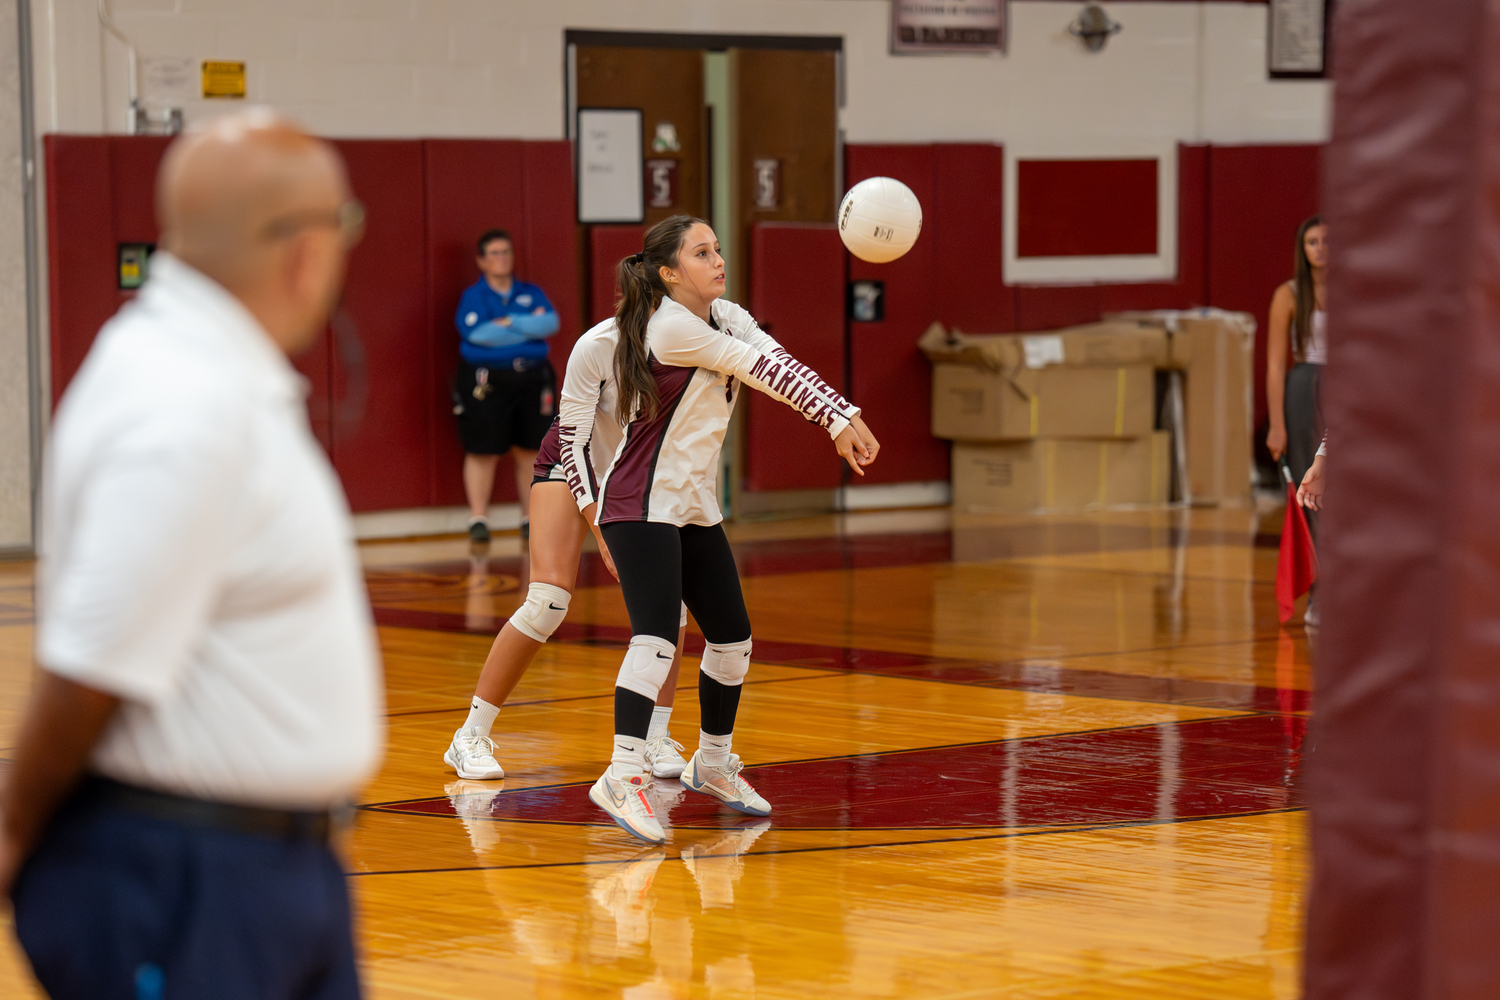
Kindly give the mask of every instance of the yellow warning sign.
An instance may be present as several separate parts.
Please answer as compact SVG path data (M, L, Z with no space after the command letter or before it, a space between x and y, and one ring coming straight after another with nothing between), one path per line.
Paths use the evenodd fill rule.
M246 97L246 64L242 62L216 61L203 61L202 66L202 96L207 99L242 99Z

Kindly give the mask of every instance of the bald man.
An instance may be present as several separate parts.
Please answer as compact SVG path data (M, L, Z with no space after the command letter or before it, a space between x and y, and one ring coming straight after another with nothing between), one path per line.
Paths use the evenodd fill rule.
M306 419L303 383L287 359L318 339L336 299L362 217L333 148L262 110L226 117L171 146L159 174L157 204L163 239L142 294L106 324L59 406L45 463L36 647L37 681L3 795L0 883L14 902L17 933L39 980L53 998L356 998L359 994L344 874L328 842L337 820L378 765L383 740L380 666L345 500Z

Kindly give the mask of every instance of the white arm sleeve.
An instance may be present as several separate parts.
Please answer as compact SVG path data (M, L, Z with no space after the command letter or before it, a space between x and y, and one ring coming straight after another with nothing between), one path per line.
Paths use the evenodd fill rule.
M612 375L613 354L608 343L592 336L579 341L569 360L560 398L558 435L561 461L566 479L581 511L597 500L597 485L594 481L589 451L596 411L604 384Z
M714 329L696 316L680 308L658 311L648 328L648 343L653 354L663 364L684 367L701 367L734 377L764 393L780 400L802 413L806 419L826 429L831 437L836 437L860 411L826 385L818 375L783 350L776 354L761 350L745 340Z
M782 362L797 365L797 360L777 341L762 329L748 311L736 304L720 298L715 304L717 315L721 326L735 337ZM816 382L823 397L832 405L848 405L836 391L810 370L806 369Z

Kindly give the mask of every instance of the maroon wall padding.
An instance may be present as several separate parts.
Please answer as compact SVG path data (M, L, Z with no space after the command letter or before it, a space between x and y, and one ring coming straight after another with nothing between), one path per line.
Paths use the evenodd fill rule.
M127 139L120 137L48 135L43 139L48 181L47 196L52 399L54 407L83 360L98 330L134 293L118 290L117 249L118 242L157 242L153 189L156 167L167 141L163 139Z
M432 373L430 403L433 415L431 442L432 502L441 505L464 504L461 449L452 412L451 385L458 358L457 305L463 290L480 278L475 265L476 241L487 228L507 229L515 245L517 277L540 285L559 311L560 331L551 340L549 354L560 378L579 329L571 155L567 142L525 142L509 140L427 140L422 143L425 155L428 253L426 274L431 336L427 355ZM516 497L511 459L506 458L497 473L494 496L497 501L513 501Z
M646 227L642 225L594 225L589 228L589 285L590 291L589 314L592 324L598 324L614 315L617 297L616 268L622 258L642 251Z
M1017 256L1022 258L1082 256L1155 255L1158 251L1158 165L1156 159L1125 159L1117 160L1017 160Z
M517 277L528 277L524 168L520 140L429 140L424 143L427 184L427 235L429 247L426 276L430 307L431 338L428 356L434 382L432 396L431 477L433 502L439 505L466 504L462 481L463 454L452 409L451 386L458 359L457 305L463 290L480 278L475 263L477 238L490 227L510 231L515 248ZM516 496L511 458L502 459L496 475L494 500L512 502Z
M843 393L845 251L833 224L771 222L751 226L751 273L776 276L774 281L756 281L749 309L764 329L801 362L820 374L829 384ZM781 402L752 390L747 393L743 488L748 491L831 489L840 485L840 461L826 432Z
M853 145L845 147L846 180L849 187L871 176L890 176L909 186L924 208L924 232L910 251L896 261L875 265L850 257L849 273L851 280L879 280L886 284L883 322L850 322L851 401L864 408L864 419L881 444L881 455L857 483L866 484L943 480L949 478L948 444L930 435L931 367L915 345L921 334L942 312L935 286L938 236L944 227L942 218L930 219L926 207L936 205L936 147L929 145Z
M1447 1000L1500 997L1500 682L1500 521L1494 510L1500 474L1500 99L1492 64L1500 35L1500 11L1482 0L1371 0L1337 7L1337 88L1324 191L1334 244L1328 293L1330 351L1324 398L1330 433L1329 485L1321 531L1323 629L1314 669L1316 709L1309 779L1313 873L1307 929L1304 996L1310 1000Z
M1266 361L1266 333L1269 304L1278 285L1292 278L1295 234L1299 223L1318 211L1321 145L1282 145L1278 146L1216 146L1209 149L1210 167L1209 211L1211 252L1208 259L1210 300L1216 306L1250 313L1258 319L1255 358L1255 427L1266 419L1265 377Z
M1014 329L1015 309L1013 289L1004 284L1001 234L1003 215L1003 146L983 144L939 144L933 147L935 176L933 201L925 206L924 239L932 240L934 256L934 295L939 317L946 325L968 332L1006 332Z
M363 241L350 255L343 296L344 309L356 328L365 358L364 372L352 373L364 386L351 385L351 373L330 336L321 343L326 352L332 344L332 456L353 510L364 511L426 506L433 502L429 448L434 410L430 401L433 381L423 344L431 328L423 273L427 255L423 184L424 168L421 144L400 140L342 140L335 143L345 160L353 193L370 208ZM348 411L348 400L363 396L362 413Z
M367 207L367 235L351 257L344 301L366 353L366 401L359 423L350 423L349 374L328 336L294 362L312 384L308 404L313 429L332 456L355 511L462 503L461 454L451 410L450 387L457 356L456 305L461 290L476 279L473 242L492 225L510 229L516 242L519 276L543 286L559 312L561 328L550 344L560 375L580 328L570 143L494 140L358 140L336 142L348 163L352 187ZM116 245L120 242L155 242L154 179L167 140L158 137L46 136L48 233L53 399L59 399L104 322L132 295L116 288ZM509 465L497 476L496 499L515 498Z

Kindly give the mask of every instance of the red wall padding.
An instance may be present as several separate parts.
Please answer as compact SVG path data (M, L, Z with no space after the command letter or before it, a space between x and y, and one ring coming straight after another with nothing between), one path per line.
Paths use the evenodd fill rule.
M355 510L397 509L429 505L433 501L429 452L432 374L421 346L427 335L429 311L423 268L428 256L424 214L423 163L421 144L399 140L337 141L346 164L353 192L367 205L368 218L364 240L351 254L343 295L344 310L353 322L365 355L364 372L351 372L329 336L319 346L333 347L331 415L334 464ZM350 396L364 398L362 412L348 411ZM351 384L351 379L362 380L364 391Z
M763 328L796 358L820 374L832 386L844 393L843 380L846 252L833 224L759 223L751 227L751 272L775 276L775 280L754 283L750 309ZM827 434L781 402L752 390L747 401L744 458L744 490L753 491L835 488L840 484L841 464Z
M1299 145L1295 146L1216 146L1209 149L1211 182L1207 200L1210 220L1209 293L1213 305L1248 312L1257 317L1255 423L1257 427L1266 419L1265 384L1266 327L1269 304L1277 286L1292 277L1295 232L1302 220L1318 211L1322 146Z
M849 278L884 281L884 319L880 322L850 322L851 401L864 409L863 417L883 448L878 461L867 469L859 484L947 480L950 462L946 443L930 436L930 367L915 345L924 328L944 314L936 293L936 270L945 218L962 203L936 200L938 147L930 145L851 146L846 147L846 179L849 186L873 176L890 176L906 184L924 207L931 206L933 218L924 217L924 231L910 252L892 263L872 264L850 257ZM951 265L945 244L944 268Z
M646 227L642 225L594 225L589 232L590 306L591 325L602 322L614 315L617 297L616 270L621 259L641 251Z
M1158 251L1158 165L1155 159L1114 160L1020 160L1017 164L1017 255L1021 258L1116 255L1155 255Z
M487 140L354 140L335 143L347 159L353 191L368 207L366 240L352 253L343 302L366 352L366 403L357 424L349 419L350 372L328 336L295 362L312 383L308 409L315 431L333 458L355 511L463 502L460 449L451 410L450 385L457 355L457 333L453 320L459 293L477 278L473 243L486 227L509 228L516 242L519 276L543 286L560 314L561 328L550 347L560 375L579 330L579 302L570 143ZM143 137L50 136L46 137L53 400L59 399L101 326L130 296L116 290L116 243L155 242L154 177L167 140ZM515 499L508 465L497 478L496 499Z

